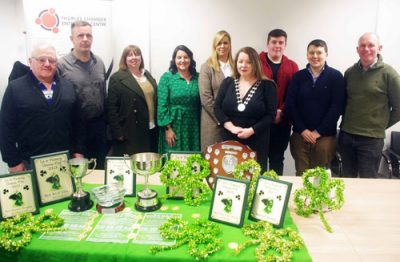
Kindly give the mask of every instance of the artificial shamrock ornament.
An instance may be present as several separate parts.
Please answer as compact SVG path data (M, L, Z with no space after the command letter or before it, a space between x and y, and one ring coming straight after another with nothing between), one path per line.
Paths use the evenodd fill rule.
M252 245L259 245L256 249L256 258L258 262L271 261L290 261L293 255L293 251L301 248L305 244L298 233L291 228L279 229L274 229L272 225L265 221L260 221L256 223L244 225L242 230L244 235L253 238L241 244L235 249L235 255L237 255L243 250ZM268 252L273 250L276 252Z
M40 233L64 230L60 227L64 224L64 220L51 210L46 210L45 213L35 217L30 213L25 213L19 214L13 217L5 220L0 223L0 248L6 251L11 252L16 252L31 242L33 233Z
M194 222L190 224L186 221L179 218L171 218L159 228L161 236L165 239L176 239L176 244L169 246L157 246L151 247L150 252L154 254L161 251L175 249L185 244L188 244L188 253L198 261L207 259L210 255L219 250L222 246L222 239L216 237L220 233L220 229L218 225L214 223L204 219L195 220Z
M248 198L247 203L247 207L248 209L251 205L256 187L257 181L260 175L261 171L261 167L259 163L254 160L248 160L246 161L241 163L237 165L234 169L233 173L233 177L237 179L246 180L244 179L250 180L250 184ZM278 175L272 170L266 172L265 173L264 171L263 176L269 177L274 179L278 179ZM250 173L252 175L251 178L248 174L246 177L246 172Z
M310 216L314 212L318 212L321 220L328 232L333 232L332 229L326 220L322 209L327 208L331 210L336 210L341 208L344 203L344 197L343 193L345 185L342 179L330 179L326 169L319 167L313 169L309 169L304 172L302 176L303 180L303 188L296 190L294 197L294 201L296 205L295 211L299 215L306 217ZM314 178L315 183L310 182L310 178Z
M193 154L187 158L186 164L183 165L179 160L168 160L163 169L160 176L160 179L163 184L168 187L174 187L179 188L179 190L175 190L166 195L165 198L169 198L175 196L179 192L184 192L184 201L187 205L196 206L200 205L201 202L207 200L211 193L210 189L203 181L210 173L209 163L205 160L204 160L200 154Z

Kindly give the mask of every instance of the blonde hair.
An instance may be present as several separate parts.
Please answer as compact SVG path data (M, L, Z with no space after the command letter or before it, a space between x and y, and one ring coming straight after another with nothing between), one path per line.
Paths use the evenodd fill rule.
M140 55L141 59L141 63L139 67L139 68L141 71L144 67L144 62L143 58L142 53L139 47L135 45L129 45L123 50L119 64L119 69L122 70L127 70L128 68L126 61L127 56L131 53L135 54L136 56Z
M218 59L218 55L216 51L216 48L225 36L226 37L228 38L230 44L230 48L228 56L228 62L230 65L232 69L234 65L232 56L231 45L231 38L228 32L222 30L217 32L213 39L211 56L208 58L207 63L211 68L218 72L220 71L220 67Z

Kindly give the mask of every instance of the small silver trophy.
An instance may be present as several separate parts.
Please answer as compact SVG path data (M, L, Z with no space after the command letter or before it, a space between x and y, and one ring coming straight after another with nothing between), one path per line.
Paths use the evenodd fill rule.
M71 176L73 177L76 188L76 192L73 193L71 201L68 207L71 211L78 212L84 211L89 209L93 206L93 202L90 198L90 193L83 191L82 184L82 178L92 172L96 166L96 159L91 159L89 160L85 158L74 158L69 160L68 159L68 164ZM88 164L95 163L91 171L87 172Z
M144 189L138 192L138 199L135 205L136 210L144 212L149 212L157 210L161 207L161 202L157 198L157 192L156 192L148 187L148 182L149 176L154 174L162 169L163 165L162 159L165 158L166 160L166 155L161 155L156 153L148 152L143 153L139 153L129 156L125 155L129 158L131 165L130 167L133 172L139 175L144 176L145 180Z

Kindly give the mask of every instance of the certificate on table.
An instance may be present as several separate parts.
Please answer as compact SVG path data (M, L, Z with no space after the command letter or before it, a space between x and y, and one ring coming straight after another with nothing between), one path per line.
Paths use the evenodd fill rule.
M241 180L224 177L217 176L214 188L212 200L210 209L209 218L211 220L239 227L242 227L244 219L246 204L248 195L249 181L245 180Z
M37 195L35 184L33 182L33 178L32 171L24 171L24 172L0 175L0 186L1 190L0 199L0 221L3 219L15 216L15 215L27 212L35 214L39 213L39 207L36 195Z
M258 180L251 208L249 215L249 219L257 221L260 220L266 221L275 225L275 226L282 227L284 222L284 220L292 186L292 183L284 181L277 180L266 177L260 176Z
M89 229L93 226L94 220L97 216L97 211L91 210L86 211L82 212L74 212L67 210L63 210L59 216L64 219L64 223L63 227L66 231L60 231L43 233L38 239L53 240L62 240L75 241L79 241L85 238L90 231Z
M126 191L125 196L136 196L136 176L131 170L131 162L124 157L106 157L105 181L105 184L119 183L123 184Z
M130 239L130 236L134 229L134 225L142 218L142 214L138 213L133 213L128 211L126 212L121 212L114 214L104 214L101 219L90 234L86 240L92 242L101 242L124 243L128 243Z
M134 244L140 244L163 245L172 245L176 243L176 240L164 240L161 236L158 229L170 218L181 218L183 214L169 213L146 213L142 222L139 227L135 237L132 242Z
M39 195L39 204L42 206L59 202L70 199L74 191L74 185L68 166L69 152L67 151L58 152L49 154L34 156L31 157L31 164L35 174L34 178L36 179Z

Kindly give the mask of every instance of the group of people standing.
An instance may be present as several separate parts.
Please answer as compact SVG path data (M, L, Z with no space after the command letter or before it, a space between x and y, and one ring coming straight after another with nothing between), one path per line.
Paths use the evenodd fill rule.
M337 70L327 65L328 47L325 41L318 39L311 41L307 47L307 67L299 71L297 64L284 55L287 42L287 33L279 28L269 32L266 44L267 52L258 53L251 47L240 48L233 59L231 37L227 31L217 31L212 43L211 54L198 73L192 51L184 45L177 46L173 52L168 71L162 75L158 84L146 68L140 48L134 45L127 46L122 52L118 71L110 77L107 94L104 62L90 51L92 40L91 25L80 20L71 25L71 40L74 46L71 53L57 61L54 48L50 46L40 46L34 49L30 61L31 71L23 77L10 82L3 99L1 111L0 146L4 162L8 163L11 172L17 172L25 169L30 156L68 149L76 156L95 157L104 162L106 154L117 156L142 152L195 151L205 151L209 145L226 140L237 140L257 152L257 159L264 171L271 169L283 176L284 154L290 140L290 151L295 161L296 175L301 175L304 170L317 166L329 167L336 150L337 122L342 114L341 130L338 143L344 166L344 177L376 177L386 129L400 120L400 77L393 68L382 62L380 41L376 34L366 33L360 37L357 49L360 60L343 75ZM107 120L109 125L112 144L109 152L105 133ZM60 75L56 74L57 63Z

